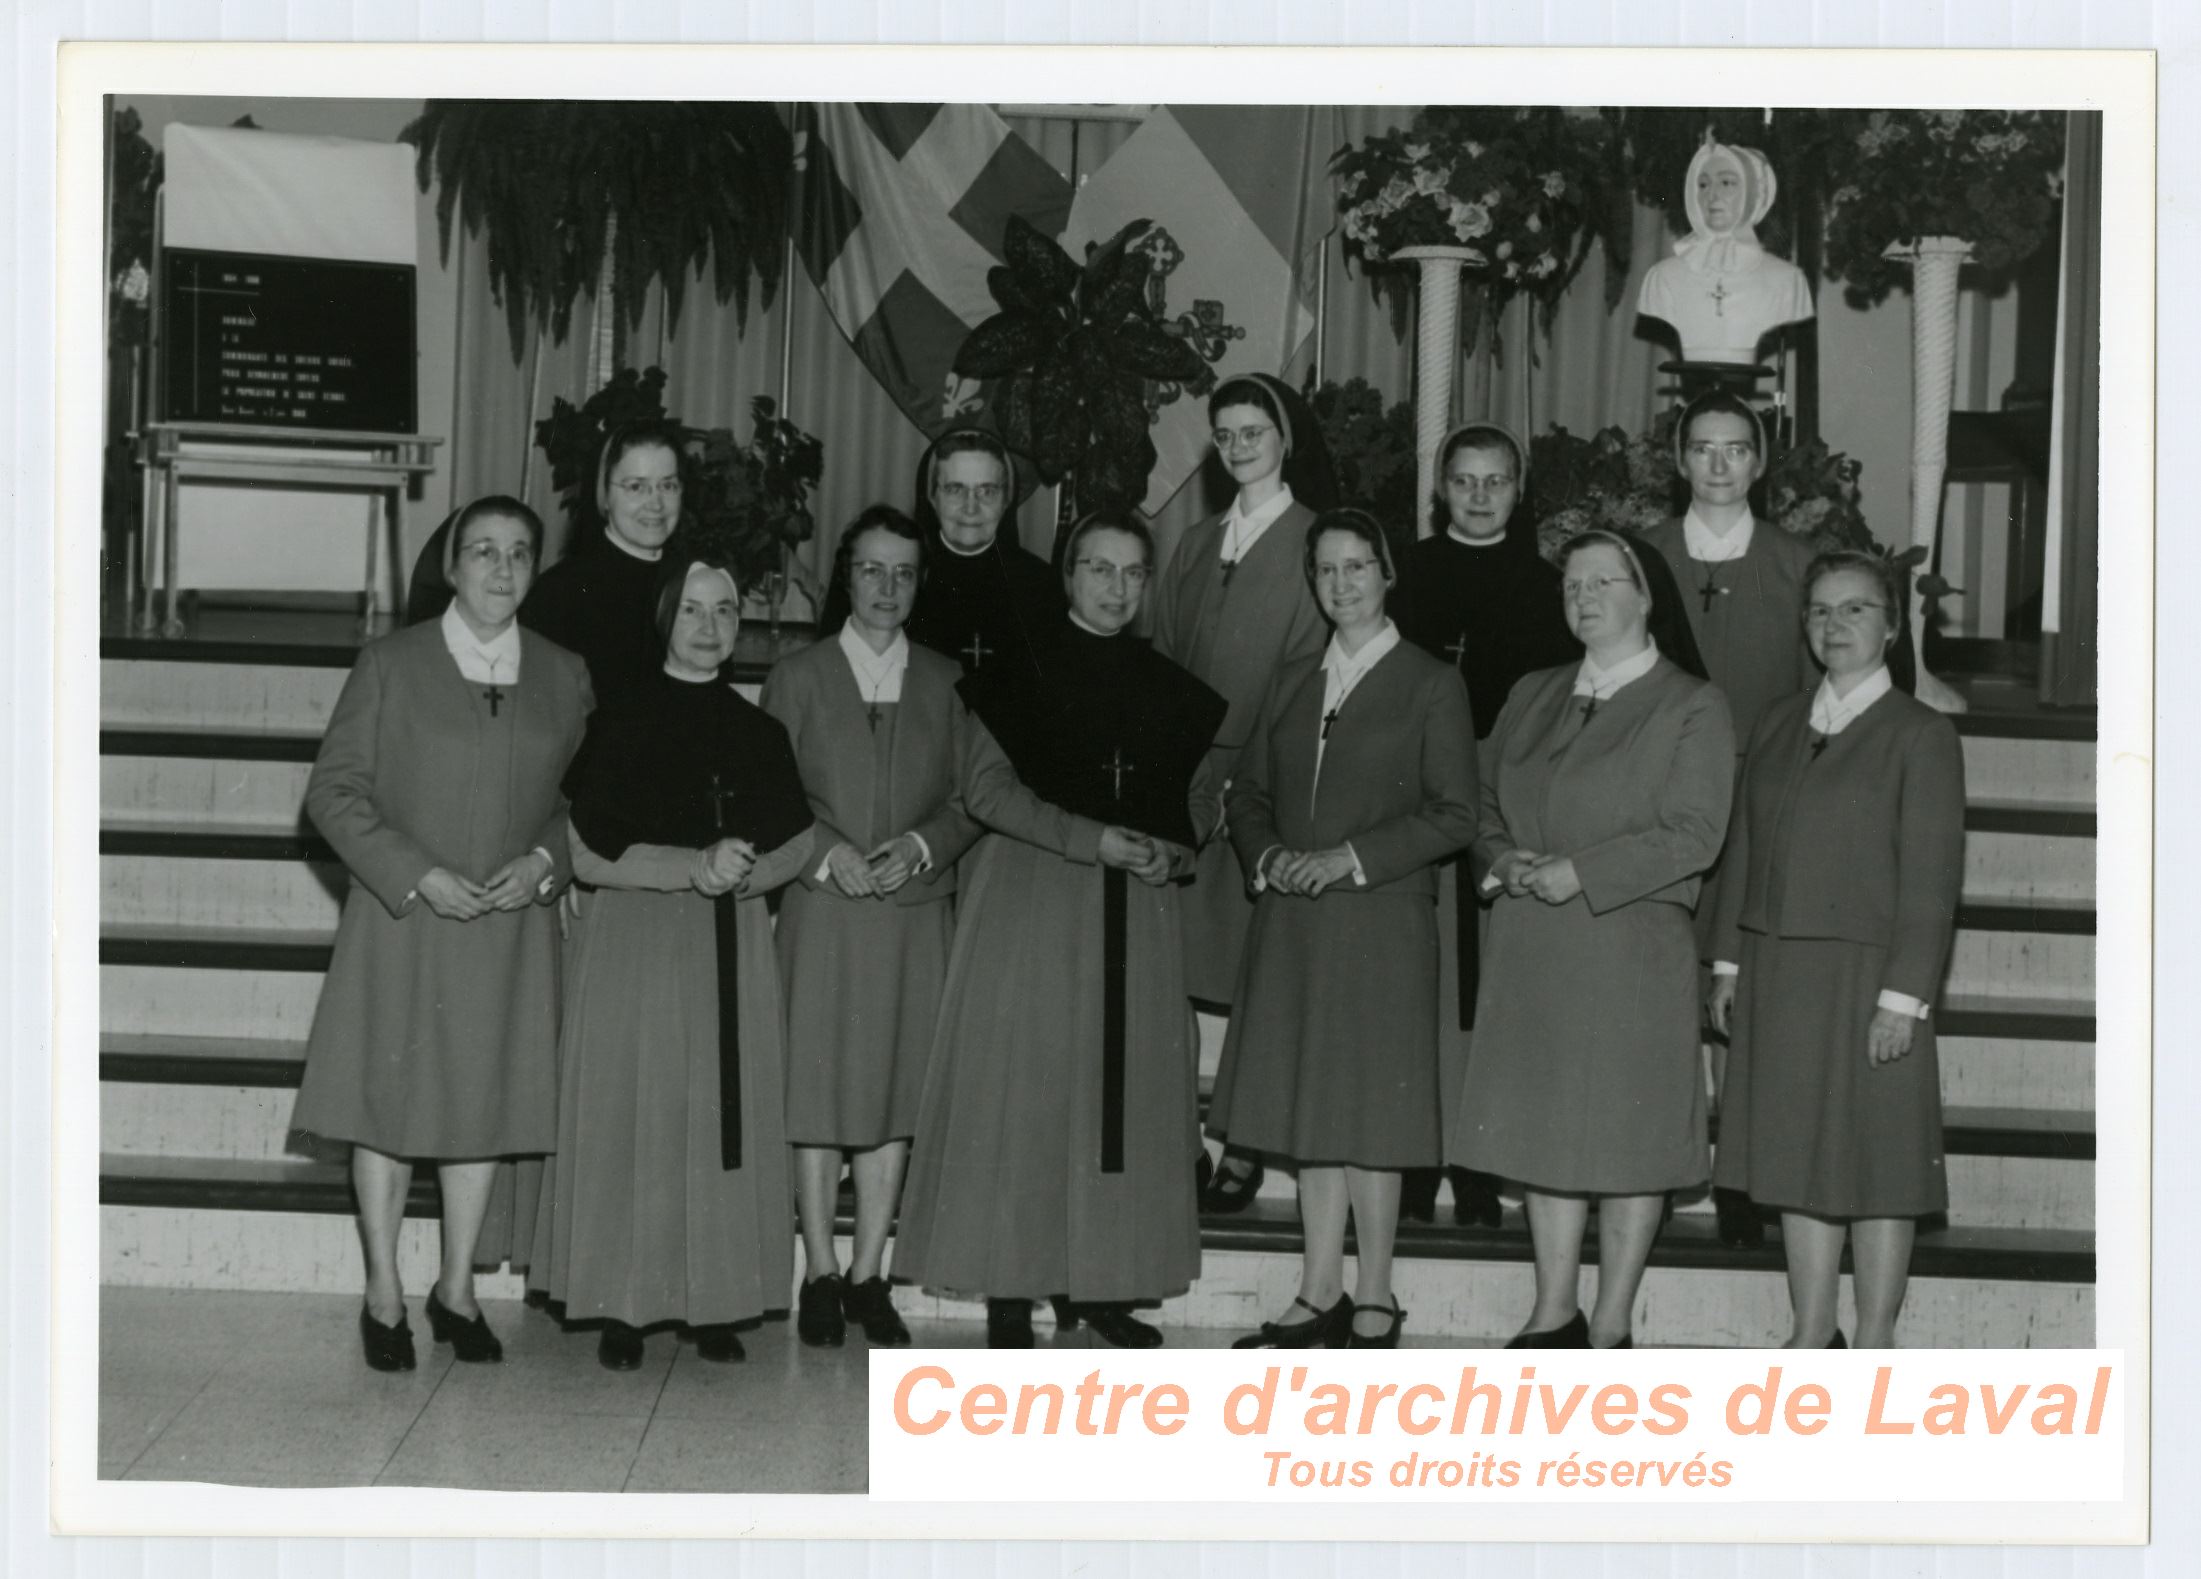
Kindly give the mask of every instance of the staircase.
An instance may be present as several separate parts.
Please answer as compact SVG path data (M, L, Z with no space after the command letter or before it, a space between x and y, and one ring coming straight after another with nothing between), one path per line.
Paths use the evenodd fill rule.
M102 643L100 1012L102 1279L113 1284L351 1292L361 1273L343 1160L300 1151L287 1122L347 877L300 812L309 764L356 650L339 621L329 628L167 641L114 635ZM1972 716L1960 719L1971 791L1964 906L1938 1029L1947 1115L1949 1221L1921 1232L1901 1337L1907 1345L2080 1346L2094 1342L2094 755L2091 718ZM1777 1231L1756 1251L1723 1248L1705 1202L1682 1203L1655 1250L1638 1316L1643 1343L1764 1345L1785 1333L1788 1308ZM1454 1228L1444 1199L1436 1225L1401 1228L1397 1282L1414 1333L1483 1342L1513 1330L1529 1303L1531 1248L1517 1208L1499 1230ZM1188 1328L1249 1327L1280 1309L1296 1289L1298 1230L1290 1179L1276 1171L1247 1213L1205 1222L1203 1277L1161 1319ZM429 1169L417 1174L401 1254L408 1287L423 1288L435 1269L435 1185ZM898 1295L906 1311L976 1315L976 1307L923 1299ZM520 1281L509 1272L482 1280L485 1297L517 1297ZM1217 1026L1203 1036L1211 1069Z

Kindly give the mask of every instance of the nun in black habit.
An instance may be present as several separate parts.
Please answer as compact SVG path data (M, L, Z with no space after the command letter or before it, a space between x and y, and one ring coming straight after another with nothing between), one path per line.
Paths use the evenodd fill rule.
M1152 539L1137 518L1092 515L1075 526L1064 550L1071 609L1035 642L1033 671L1015 665L965 677L960 690L977 720L959 777L959 802L987 830L961 867L957 928L914 1146L892 1269L898 1278L988 1300L989 1342L1001 1348L1031 1345L1030 1302L1055 1297L1059 1321L1086 1320L1105 1341L1128 1347L1160 1343L1158 1330L1131 1317L1129 1306L1182 1293L1200 1267L1192 1158L1196 1152L1194 1062L1184 1010L1179 885L1220 807L1211 787L1194 783L1227 706L1219 695L1130 634L1151 573Z
M1581 646L1568 631L1561 603L1559 571L1541 556L1534 519L1518 508L1527 482L1527 449L1515 435L1499 424L1483 420L1456 428L1439 446L1429 535L1406 553L1396 616L1402 635L1433 656L1457 666L1466 682L1478 740L1486 739L1513 685L1527 673L1580 659ZM1448 1132L1464 1072L1478 986L1481 933L1488 906L1477 903L1473 883L1460 883L1467 857L1447 861L1440 874L1440 1036L1442 1121ZM1496 1227L1502 1218L1498 1180L1486 1174L1449 1169L1456 1221ZM1401 1217L1428 1223L1434 1215L1439 1169L1414 1169L1404 1175Z
M534 1274L568 1318L606 1321L598 1359L609 1369L633 1369L642 1361L642 1327L674 1321L692 1330L705 1360L742 1359L735 1326L786 1308L793 1275L792 1198L784 1119L784 1016L765 893L795 877L811 852L811 816L785 730L720 678L738 627L739 594L729 568L683 555L661 578L657 624L665 639L661 670L598 714L568 779L575 871L598 888L570 959L561 1023L558 1151L549 1206L538 1224Z
M926 451L917 469L913 515L926 541L926 581L905 629L910 640L959 661L967 675L1011 665L1033 673L1033 643L1060 623L1065 601L1060 581L1045 561L1019 546L1008 514L1021 496L1013 457L997 436L977 427L959 427L942 434ZM846 588L834 586L819 617L821 632L838 632L850 614Z

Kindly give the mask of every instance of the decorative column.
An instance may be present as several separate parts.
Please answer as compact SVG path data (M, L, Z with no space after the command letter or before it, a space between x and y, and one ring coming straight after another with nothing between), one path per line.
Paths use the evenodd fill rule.
M1451 426L1452 398L1459 357L1458 336L1461 266L1481 256L1467 248L1443 245L1407 246L1392 254L1396 259L1417 262L1420 272L1417 318L1416 471L1415 521L1418 535L1426 535L1428 502L1434 493L1437 449Z
M1915 587L1931 571L1946 472L1948 423L1952 404L1958 277L1973 243L1954 237L1922 237L1913 246L1891 246L1884 255L1912 266L1914 418L1911 488L1910 546L1925 550L1915 569L1909 623L1917 666L1917 698L1944 712L1962 712L1967 705L1962 697L1926 669L1923 646L1924 626L1930 603Z

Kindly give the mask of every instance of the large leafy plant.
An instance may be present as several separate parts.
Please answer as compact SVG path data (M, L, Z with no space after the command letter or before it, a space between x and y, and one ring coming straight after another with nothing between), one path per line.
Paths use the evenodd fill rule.
M1839 140L1830 158L1835 187L1828 200L1827 267L1848 282L1847 295L1858 304L1879 300L1910 277L1907 266L1884 255L1889 247L1937 235L1972 242L1971 262L1986 271L2002 271L2024 260L2046 240L2062 193L2064 112L1993 110L1830 111Z
M751 400L752 433L748 443L740 443L729 428L682 428L683 518L671 552L714 547L730 558L742 589L757 589L769 575L788 572L815 603L819 591L809 570L789 551L810 540L815 529L807 498L823 474L821 441L778 415L773 399L761 395ZM605 439L615 429L637 421L667 419L665 371L655 368L621 371L579 406L557 398L551 416L536 423L536 443L550 461L551 476L578 542L588 540L603 524L595 496L596 469Z
M423 193L435 183L441 248L448 259L454 219L471 235L487 234L489 282L507 317L514 357L521 360L529 326L563 341L579 294L608 297L622 326L638 322L651 284L664 285L668 323L676 323L688 280L709 270L716 298L744 319L753 279L769 304L780 282L793 154L791 135L773 106L756 102L432 100L401 135L418 148L417 177Z
M1155 314L1147 286L1156 264L1145 242L1156 228L1140 219L1091 251L1082 265L1021 217L1011 216L1006 226L1003 263L988 271L988 288L1001 311L972 329L955 358L954 370L960 377L997 381L993 406L1003 440L1031 458L1040 477L1050 484L1073 478L1076 509L1134 509L1142 502L1157 455L1150 428L1154 407L1149 383L1192 387L1211 371L1198 351Z

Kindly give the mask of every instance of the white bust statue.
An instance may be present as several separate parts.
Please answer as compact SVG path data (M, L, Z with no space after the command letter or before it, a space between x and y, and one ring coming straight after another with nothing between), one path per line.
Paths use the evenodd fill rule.
M1649 269L1639 295L1638 312L1664 320L1678 331L1686 361L1756 364L1759 340L1778 327L1815 316L1806 277L1794 265L1762 249L1753 229L1771 208L1778 188L1774 172L1759 150L1724 146L1707 138L1689 166L1684 196L1691 232L1674 243L1674 255Z

